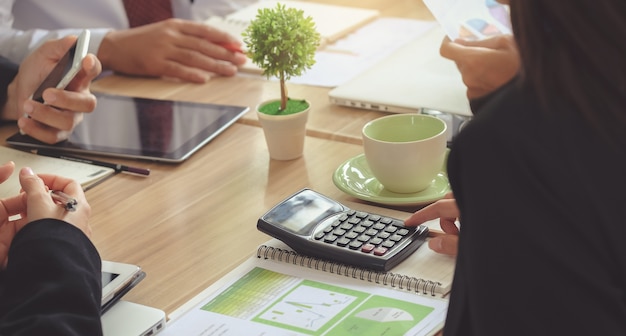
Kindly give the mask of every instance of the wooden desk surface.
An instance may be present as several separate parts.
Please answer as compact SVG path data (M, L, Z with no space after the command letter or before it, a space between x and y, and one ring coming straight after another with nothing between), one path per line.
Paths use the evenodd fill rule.
M152 79L113 75L97 80L92 87L94 91L153 98L181 100L249 106L251 110L239 122L258 126L258 121L254 109L257 104L263 101L279 97L279 86L277 82L267 80L262 76L246 74L239 74L234 77L215 77L205 84L182 83L174 80ZM312 103L312 108L307 126L307 135L357 144L361 144L361 128L370 120L386 115L388 113L337 106L330 103L328 96L329 88L288 83L289 97L306 98ZM345 0L318 0L318 2L348 5L379 10L382 16L389 16L432 20L432 16L421 0L367 0L363 1Z
M144 177L127 174L117 174L86 192L92 211L91 223L93 231L92 239L103 259L140 265L148 276L124 298L130 301L163 309L168 314L225 274L253 253L257 246L270 238L256 229L256 220L272 206L301 188L308 187L331 197L353 208L403 218L410 213L382 208L355 199L345 194L334 186L331 176L340 164L361 152L361 146L312 137L306 139L304 157L290 161L270 160L261 128L242 124L235 124L182 164L171 164L118 159L107 160L151 168L150 176ZM5 125L0 128L0 136L3 140L18 129L13 125Z

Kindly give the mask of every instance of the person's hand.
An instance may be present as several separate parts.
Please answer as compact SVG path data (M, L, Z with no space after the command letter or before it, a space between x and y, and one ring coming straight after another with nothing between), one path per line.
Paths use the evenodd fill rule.
M459 211L452 193L448 193L444 198L417 211L404 221L405 226L416 226L433 219L439 218L441 227L445 234L443 235L430 238L428 242L430 248L435 252L455 256L457 255L458 247L458 241L459 229L455 223L459 218Z
M13 197L0 200L0 269L5 268L8 260L8 250L14 237L27 223L46 218L52 218L64 221L77 227L89 237L91 237L91 230L88 219L91 213L91 208L87 202L81 186L74 180L54 175L42 174L38 176L29 168L21 168L19 177L23 192ZM48 190L60 190L76 199L78 203L75 211L70 212L60 205L55 203L50 195ZM0 166L0 182L4 182L12 173L14 169L14 163L10 162ZM19 219L9 221L9 217L20 215Z
M109 32L103 39L97 54L105 69L110 69L124 74L158 77L169 77L197 83L203 83L209 80L211 73L227 76L232 76L236 74L239 66L247 62L244 54L227 50L223 45L228 44L239 47L240 43L237 39L224 32L202 23L178 19L169 19L162 21L134 28Z
M462 76L463 81L467 87L467 98L472 99L482 97L494 91L501 86L509 81L518 73L520 66L520 61L516 44L512 35L499 35L487 39L476 41L456 40L453 42L447 37L444 39L440 47L440 54L444 57L454 61Z
M46 143L55 143L67 139L73 130L83 118L83 112L90 112L94 110L96 105L96 98L89 90L89 86L92 80L101 73L101 65L98 59L93 55L89 55L82 61L82 68L77 75L69 84L65 90L53 88L48 88L43 92L44 104L39 103L29 98L56 64L76 40L77 36L69 36L62 39L47 42L37 49L22 62L18 74L8 88L8 99L3 111L3 118L17 121L21 132Z
M5 269L9 247L15 233L15 226L8 224L8 219L12 212L7 206L9 202L13 202L13 199L8 199L6 200L0 199L0 269ZM0 166L0 184L7 180L14 171L15 166L13 162L8 162ZM21 201L20 197L17 198Z

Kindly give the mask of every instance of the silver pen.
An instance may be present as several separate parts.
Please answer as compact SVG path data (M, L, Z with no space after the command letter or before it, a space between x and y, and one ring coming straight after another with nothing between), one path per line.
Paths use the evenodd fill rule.
M66 209L64 210L70 211L72 212L76 210L77 206L78 203L76 199L59 190L54 190L50 192L50 193L53 200L61 205Z

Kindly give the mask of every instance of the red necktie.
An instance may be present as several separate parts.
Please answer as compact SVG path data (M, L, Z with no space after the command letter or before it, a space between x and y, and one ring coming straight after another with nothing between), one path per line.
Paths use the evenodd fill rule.
M148 24L164 20L173 17L171 2L171 0L123 0L124 5L131 28Z

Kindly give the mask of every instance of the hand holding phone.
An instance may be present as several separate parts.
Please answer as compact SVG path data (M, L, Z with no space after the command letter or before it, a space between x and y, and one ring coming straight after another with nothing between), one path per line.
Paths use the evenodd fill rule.
M53 87L64 89L80 71L83 60L87 54L90 36L90 30L84 30L78 37L75 43L59 61L57 64L43 81L33 94L32 99L39 102L43 103L43 91L48 88Z
M95 55L87 54L88 31L77 36L69 36L56 40L47 41L33 51L21 64L17 75L9 87L9 92L4 110L5 118L17 120L20 133L49 144L60 142L67 139L77 125L82 121L84 113L92 112L96 105L96 98L90 91L90 82L101 73L101 64ZM44 94L47 88L54 88L58 86L65 89L58 90L49 90ZM77 65L74 67L66 67L68 63ZM43 94L47 100L42 104Z

